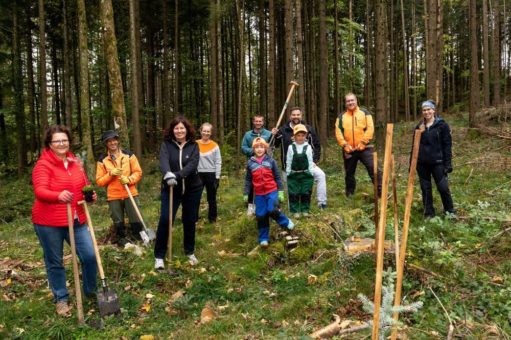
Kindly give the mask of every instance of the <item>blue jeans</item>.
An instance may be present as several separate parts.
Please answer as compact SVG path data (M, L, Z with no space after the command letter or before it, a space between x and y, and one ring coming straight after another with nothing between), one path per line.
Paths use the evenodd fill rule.
M173 188L173 197L172 220L174 225L176 213L180 205L182 205L182 217L184 238L183 239L185 255L189 255L194 254L195 246L195 237L196 223L198 219L200 203L202 192L202 188L191 192L187 192L183 195L180 190ZM169 235L169 187L163 183L161 194L161 213L157 229L154 253L155 258L160 259L164 259L167 251L167 243Z
M273 218L279 225L282 228L286 229L289 223L289 219L279 210L278 193L279 192L276 190L265 195L256 195L255 198L256 211L255 212L259 234L258 238L259 244L263 241L269 241L269 232L270 228L269 223L269 217Z
M53 227L34 224L34 228L44 252L44 258L49 284L54 296L54 302L67 301L70 296L66 287L66 275L63 260L63 249L64 239L69 245L69 231L68 227ZM96 291L96 285L97 265L91 237L86 224L80 225L78 220L74 219L74 226L76 251L81 263L82 271L83 289L86 296L93 295Z

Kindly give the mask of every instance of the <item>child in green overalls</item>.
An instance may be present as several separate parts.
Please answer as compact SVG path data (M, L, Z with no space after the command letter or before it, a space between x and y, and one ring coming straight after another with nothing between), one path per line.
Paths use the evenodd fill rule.
M295 214L298 218L301 212L305 216L309 215L311 197L313 182L313 178L311 171L314 165L313 160L313 155L311 146L307 143L306 138L308 132L304 124L298 124L293 127L294 141L288 149L286 160L286 169L288 188L288 192L290 208L290 212Z

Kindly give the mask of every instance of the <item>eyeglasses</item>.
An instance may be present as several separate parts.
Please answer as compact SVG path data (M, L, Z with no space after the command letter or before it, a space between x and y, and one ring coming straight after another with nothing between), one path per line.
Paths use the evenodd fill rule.
M67 139L63 139L61 140L57 140L51 141L52 144L57 145L61 145L68 144L69 142L69 140Z

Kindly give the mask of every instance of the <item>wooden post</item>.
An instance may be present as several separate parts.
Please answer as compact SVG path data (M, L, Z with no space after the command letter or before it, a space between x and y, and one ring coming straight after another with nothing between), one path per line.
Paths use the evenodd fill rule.
M72 262L74 278L75 290L76 295L77 313L78 322L81 326L85 324L82 300L81 289L80 285L78 267L76 250L76 246L74 232L74 224L71 206L71 204L67 202L67 209L69 232L70 242L72 257Z
M373 325L372 334L372 340L378 340L380 306L381 302L382 275L383 269L384 246L386 221L387 205L388 200L387 196L388 192L389 176L392 148L393 128L393 124L387 124L384 159L382 183L381 206L379 218L378 238L377 253L376 274L374 305Z
M375 254L377 254L378 234L378 222L379 218L378 213L378 205L379 201L378 196L378 156L377 151L373 152L373 173L374 179L373 183L374 195L374 212L375 234Z
M399 229L398 222L399 224L398 216L398 212L397 189L396 180L395 163L395 159L393 154L392 157L392 182L393 202L394 224L394 234L395 250L396 268L397 268L399 260Z
M422 131L417 129L414 136L414 143L412 153L412 157L410 165L406 199L405 202L405 208L403 226L402 230L399 262L397 265L397 279L394 305L399 307L401 300L402 284L407 243L408 234L411 211L411 208L413 200L414 182L421 136ZM397 338L397 328L394 327L390 338L394 340ZM393 313L393 319L397 322L399 317L398 313Z

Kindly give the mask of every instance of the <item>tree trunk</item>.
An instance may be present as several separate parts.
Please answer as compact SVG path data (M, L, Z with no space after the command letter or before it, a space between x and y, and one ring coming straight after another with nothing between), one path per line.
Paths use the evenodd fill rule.
M30 122L29 135L29 149L31 153L30 161L32 162L36 160L39 147L39 143L40 139L38 138L39 134L37 127L36 107L35 102L35 86L34 79L33 60L32 37L32 23L30 20L30 14L26 12L27 24L26 22L27 28L25 38L26 42L27 56L27 99L29 111Z
M139 102L139 88L138 67L139 63L138 60L137 47L138 47L136 31L136 21L138 18L136 17L135 4L139 0L129 0L130 37L130 48L131 70L131 113L133 137L133 151L138 158L141 158L142 154L141 132L140 125ZM148 59L152 59L150 55Z
M39 77L40 99L40 118L41 132L40 130L41 145L44 145L44 134L48 127L47 95L46 68L46 49L45 26L45 19L44 0L39 0L38 4L39 10L39 17L38 21L39 25Z
M416 32L416 7L415 2L412 2L412 26L414 30L412 37L412 57L411 55L412 62L412 66L411 81L413 92L412 106L413 114L413 119L416 120L417 118L417 59Z
M297 76L300 87L296 88L298 101L298 105L303 109L305 106L305 98L304 75L304 65L303 40L302 17L302 0L296 0L296 50L298 65L297 64L298 69Z
M243 84L245 68L244 39L244 17L243 12L244 4L244 0L235 0L236 9L236 13L238 25L239 43L239 57L238 63L239 67L237 77L238 77L237 100L237 111L236 109L237 117L237 145L241 145L242 132L243 128L242 126L243 116ZM237 148L238 152L239 157L239 148Z
M328 129L328 97L329 93L328 86L328 48L327 41L326 18L326 0L319 0L319 31L320 75L320 82L319 86L320 90L320 99L319 108L320 111L319 118L320 127L319 131L321 131L320 136L321 142L323 145L327 145Z
M269 52L268 75L268 107L267 111L269 116L267 123L268 126L273 126L276 122L275 115L276 117L275 100L275 76L276 54L275 46L276 42L275 19L275 5L274 0L269 0Z
M489 46L488 13L488 5L487 0L482 0L482 28L483 50L483 88L484 106L486 107L490 106L490 69Z
M284 29L285 35L284 39L285 43L285 68L286 80L284 86L282 86L282 89L287 89L289 84L294 78L294 62L293 51L293 11L292 0L284 0ZM290 99L290 106L294 106L294 99Z
M386 57L387 53L386 34L386 0L376 0L375 13L376 30L375 51L375 80L376 88L375 86L376 94L376 122L379 130L383 130L382 127L387 123L388 119L387 115L386 94L385 74L386 70Z
M162 128L166 128L168 126L170 119L170 113L171 101L170 88L169 86L171 81L170 76L170 69L169 40L168 9L167 4L167 0L162 0L162 11L163 31L162 35L163 53L163 66L162 89L162 93L163 109Z
M130 142L128 132L122 80L118 54L117 49L117 42L115 34L113 11L111 0L101 0L100 3L101 18L103 26L103 39L105 46L107 65L111 95L112 105L112 112L114 116L114 120L118 127L120 137L125 148L129 149Z
M258 4L259 14L258 12L259 20L258 24L259 34L259 67L260 71L259 86L259 108L258 112L263 115L267 118L267 82L266 47L266 19L265 0L259 0Z
M221 145L224 141L224 134L225 130L224 121L224 101L223 78L223 64L221 55L222 47L222 41L219 37L221 26L221 22L218 17L217 23L215 35L216 35L218 43L218 51L216 56L218 63L217 71L218 101L218 115L217 124L218 140ZM216 8L219 9L220 7L220 0L216 0Z
M492 49L493 53L493 70L492 74L493 90L493 106L497 106L500 105L501 99L500 69L501 61L500 29L500 10L499 0L494 0L493 3L493 45Z
M18 24L18 17L19 15L16 3L14 3L12 7L13 30L12 33L12 55L14 102L16 129L16 143L18 163L17 166L18 176L22 176L25 172L27 161L27 151L26 134L23 95L23 78L21 52L20 41L20 36Z
M65 103L65 119L66 125L71 132L72 130L72 98L71 77L70 54L68 38L68 33L67 6L67 1L63 0L63 39L64 47L63 55L64 59L63 76L64 91Z
M478 64L478 53L477 30L477 21L476 4L476 0L469 0L470 36L471 63L470 74L470 95L469 118L469 126L474 127L475 125L475 116L480 104L479 95L479 77L478 73L479 69Z
M182 114L182 101L181 76L180 45L179 15L179 1L175 0L175 5L174 28L174 42L175 64L175 74L174 105L174 114Z
M408 64L407 44L405 24L404 13L404 7L403 0L400 0L401 24L402 28L403 42L403 85L405 105L405 117L406 121L410 121L410 108L409 87Z
M95 172L95 163L92 145L90 123L89 88L88 57L88 45L87 38L88 34L86 13L85 8L85 0L78 0L78 29L79 51L80 79L80 96L81 120L82 140L83 146L86 152L86 164L87 172L93 179Z
M54 104L53 109L56 119L57 124L62 124L62 118L60 100L59 78L58 73L58 67L56 47L56 43L55 39L51 39L52 46L51 51L51 69L53 88L53 94L52 99Z
M339 116L340 112L340 107L339 84L339 43L338 20L338 2L334 0L334 31L333 35L334 41L334 58L333 62L334 84L334 114Z
M209 51L210 69L210 116L210 122L218 129L218 81L217 76L219 71L218 68L218 39L217 32L218 14L216 4L216 0L210 0L210 10L209 27L210 47Z

